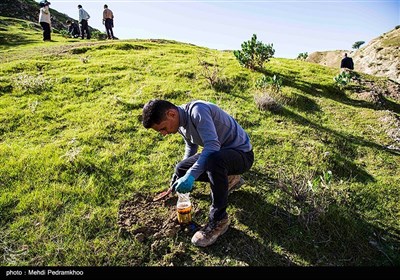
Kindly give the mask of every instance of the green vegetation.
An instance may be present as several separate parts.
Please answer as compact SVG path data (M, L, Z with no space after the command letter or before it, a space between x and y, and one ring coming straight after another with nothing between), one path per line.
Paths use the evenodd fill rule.
M252 70L256 70L256 67L262 68L264 63L269 61L273 56L275 52L273 48L273 44L264 44L260 41L258 41L255 33L250 40L246 41L241 44L242 50L235 50L233 53L241 65Z
M400 114L400 101L386 99L392 111L378 109L358 96L351 85L340 90L332 79L340 70L296 60L271 58L267 67L254 71L241 67L233 54L167 40L82 41L52 34L53 42L41 42L41 30L31 23L0 17L0 183L0 266L166 266L170 265L217 266L363 266L400 265L400 175L399 150L387 148L394 142L386 132L393 128L387 120ZM156 237L151 236L141 239L131 233L140 229L140 224L131 225L132 231L122 231L118 221L122 203L140 193L150 198L167 187L175 164L183 155L183 143L180 135L170 135L164 138L155 132L143 128L140 121L142 106L151 98L164 98L180 105L196 98L214 102L234 116L250 134L256 158L253 168L243 176L247 184L230 195L228 212L232 219L232 227L211 248L203 249L190 245L191 234L184 232L155 241ZM278 112L260 110L254 99L257 90L256 83L263 75L280 79L280 95L286 100ZM208 184L196 182L191 196L195 211L193 218L200 224L206 221L210 201ZM143 216L160 218L162 224L165 212L155 213L144 207ZM215 88L207 77L223 82L224 86Z
M366 42L364 41L356 41L352 46L353 49L359 49L361 45L362 45Z
M303 52L305 53L299 53L299 54L296 59L301 60L306 60L308 57L308 52Z
M347 71L343 71L334 77L335 84L341 89L342 89L348 85L351 82L352 76L351 72Z

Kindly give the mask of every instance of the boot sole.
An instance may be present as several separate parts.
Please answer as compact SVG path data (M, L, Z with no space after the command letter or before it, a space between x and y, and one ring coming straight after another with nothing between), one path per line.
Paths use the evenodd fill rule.
M244 184L245 184L245 182L243 178L241 176L240 179L238 183L228 190L228 194L229 194L238 189Z

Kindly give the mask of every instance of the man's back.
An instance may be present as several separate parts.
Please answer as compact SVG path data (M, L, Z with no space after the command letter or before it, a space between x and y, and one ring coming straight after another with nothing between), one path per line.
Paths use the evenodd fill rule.
M345 56L342 60L341 62L341 66L339 67L343 68L347 68L353 70L354 68L354 64L352 58L348 57L347 56L346 54Z

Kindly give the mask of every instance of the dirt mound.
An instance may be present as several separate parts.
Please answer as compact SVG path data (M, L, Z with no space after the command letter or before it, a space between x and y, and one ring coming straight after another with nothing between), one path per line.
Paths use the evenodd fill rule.
M176 208L177 196L171 197L164 200L157 201L153 201L153 195L134 194L130 199L123 201L120 205L118 215L118 223L122 234L126 234L132 236L139 242L146 247L153 260L157 260L158 265L172 266L177 265L185 265L185 261L189 260L188 251L188 246L190 246L190 240L192 236L200 227L197 223L193 221L186 225L179 224L177 219ZM200 211L196 205L192 203L192 216L197 215Z
M180 231L192 231L198 226L194 221L188 225L182 225L178 223L176 211L176 197L174 197L159 201L153 201L153 197L150 195L146 196L137 193L132 199L126 200L121 203L118 216L118 223L121 229L135 236L138 241L142 242L149 238L158 239L162 237L173 237Z
M309 62L315 63L329 67L340 68L341 59L343 58L344 53L348 53L350 57L351 55L352 57L352 53L346 50L338 50L334 51L320 51L311 53L307 58L306 61Z

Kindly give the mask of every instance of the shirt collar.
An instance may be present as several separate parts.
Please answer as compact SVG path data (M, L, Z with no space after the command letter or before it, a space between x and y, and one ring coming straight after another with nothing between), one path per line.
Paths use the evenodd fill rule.
M185 127L187 123L188 115L187 117L187 112L181 107L176 107L178 108L179 120L179 126L181 127Z

